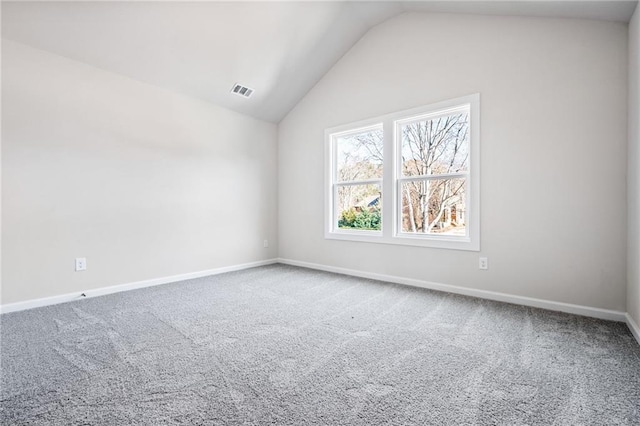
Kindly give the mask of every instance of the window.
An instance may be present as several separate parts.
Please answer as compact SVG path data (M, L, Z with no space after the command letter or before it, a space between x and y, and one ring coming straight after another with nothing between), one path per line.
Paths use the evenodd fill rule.
M325 238L470 250L479 251L479 94L465 97L326 130L326 215Z
M356 232L365 231L381 233L381 224L383 162L383 136L381 124L371 127L332 135L334 150L333 184L332 188L334 203L333 214L334 230L338 232L343 231Z
M401 214L398 228L401 233L451 235L466 235L465 210L465 189L468 178L469 140L469 105L443 112L396 122L396 138L400 154L398 168L400 175L398 182L402 201L400 207Z

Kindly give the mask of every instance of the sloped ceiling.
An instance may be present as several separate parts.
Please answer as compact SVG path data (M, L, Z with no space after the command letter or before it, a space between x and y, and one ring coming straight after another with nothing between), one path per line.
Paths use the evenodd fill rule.
M330 68L373 26L406 11L541 16L595 19L628 22L637 1L567 1L563 2L503 1L402 1L352 2L338 1L270 2L2 2L2 37L210 102L270 122L279 122ZM256 93L248 100L229 92L235 82L254 88Z

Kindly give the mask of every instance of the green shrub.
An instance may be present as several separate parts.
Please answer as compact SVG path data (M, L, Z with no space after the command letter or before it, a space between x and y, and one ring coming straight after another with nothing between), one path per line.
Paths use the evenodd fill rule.
M381 230L381 217L380 210L376 208L369 210L356 211L353 207L348 210L343 211L338 222L338 228L349 228L371 230Z

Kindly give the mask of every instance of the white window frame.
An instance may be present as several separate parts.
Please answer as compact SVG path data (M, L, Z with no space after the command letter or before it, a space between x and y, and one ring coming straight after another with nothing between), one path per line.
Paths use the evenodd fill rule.
M335 204L339 187L349 185L360 185L375 184L380 185L381 192L384 194L384 173L386 173L386 169L383 164L383 178L377 178L342 182L337 180L337 153L336 144L338 139L345 136L359 133L379 128L384 128L381 121L373 119L325 130L326 145L325 170L325 181L329 182L328 187L328 193L325 193L325 215L328 216L325 228L325 236L332 235L326 238L342 239L358 241L372 241L380 239L383 235L383 231L351 229L341 229L337 227L337 222ZM386 157L386 145L385 143L383 155ZM384 209L384 196L382 201Z
M325 239L331 239L392 244L449 249L480 251L480 94L474 94L420 107L326 129L325 136ZM435 118L441 115L447 115L467 105L469 109L470 140L469 145L470 154L468 172L454 174L450 177L466 177L466 236L458 236L431 234L416 234L401 232L401 216L400 211L402 203L401 185L403 181L420 180L421 178L402 176L400 139L398 134L400 125L414 121ZM335 146L338 137L365 130L382 125L384 144L383 153L384 157L382 185L382 231L376 231L339 229L335 218L336 174L337 153ZM375 179L352 183L356 184L378 183L378 179ZM436 175L425 179L439 179L444 175Z

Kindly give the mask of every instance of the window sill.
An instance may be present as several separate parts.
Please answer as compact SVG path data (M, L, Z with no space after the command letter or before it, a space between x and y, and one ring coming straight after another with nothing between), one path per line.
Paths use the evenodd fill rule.
M373 243L398 245L433 248L468 251L480 251L479 243L474 241L467 237L428 236L430 237L421 236L401 235L390 237L385 237L380 233L356 232L358 231L348 232L331 232L325 233L325 239Z

